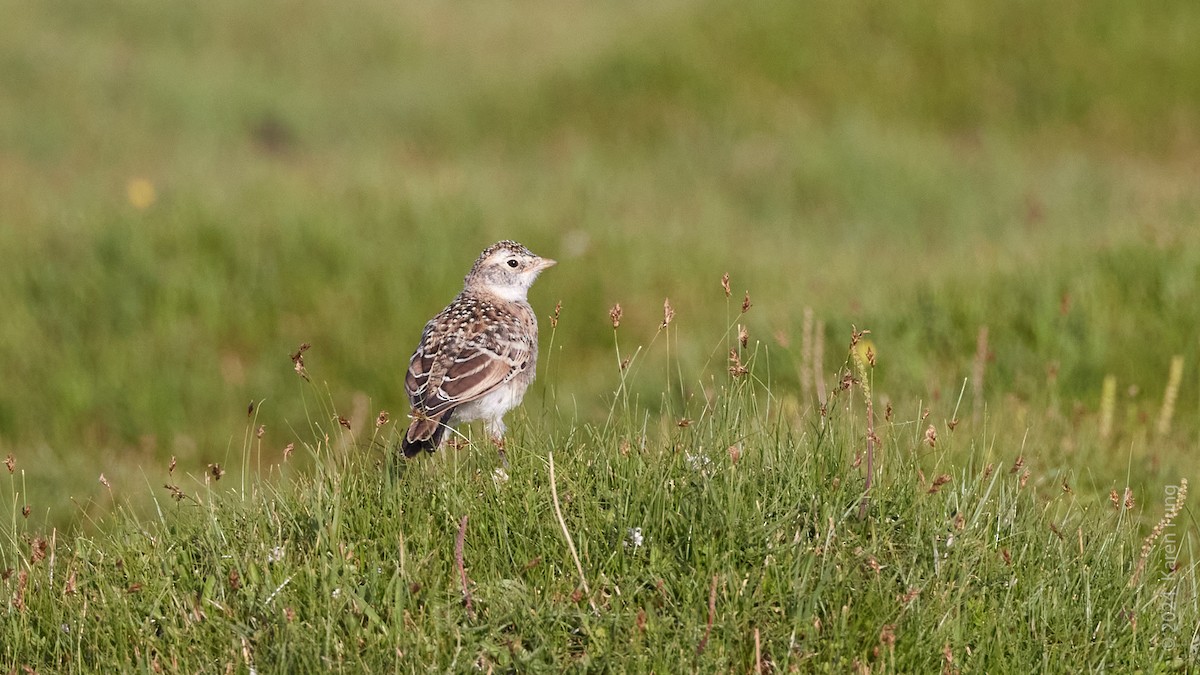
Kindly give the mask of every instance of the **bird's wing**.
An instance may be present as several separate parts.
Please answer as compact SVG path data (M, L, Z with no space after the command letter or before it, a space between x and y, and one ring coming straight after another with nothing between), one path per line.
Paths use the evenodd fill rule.
M426 326L420 343L410 362L406 377L406 389L414 409L423 415L434 416L484 395L494 387L509 380L529 368L534 348L529 337L510 331L499 330L497 326L483 326L458 334L437 330L436 320Z

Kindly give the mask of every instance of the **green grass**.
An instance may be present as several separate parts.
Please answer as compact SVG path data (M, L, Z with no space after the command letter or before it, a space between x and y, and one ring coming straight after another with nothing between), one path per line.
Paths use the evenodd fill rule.
M864 667L894 672L1139 669L1179 672L1195 666L1196 566L1190 562L1168 572L1180 545L1193 554L1183 517L1143 557L1139 523L1159 519L1167 506L1161 493L1139 493L1134 508L1110 504L1079 488L1086 478L1024 457L1017 437L944 428L934 447L925 442L924 423L899 413L876 429L882 448L865 518L858 517L864 471L853 463L866 429L859 387L834 395L827 418L811 413L789 424L753 362L750 376L717 383L707 404L685 428L620 403L609 425L578 424L569 413L549 411L510 438L506 475L486 441L407 462L396 457L394 423L350 433L328 421L337 413L312 396L314 440L303 447L313 466L299 471L248 433L241 461L263 464L269 477L241 483L147 469L147 490L168 483L182 492L157 489L153 513L118 510L96 533L48 541L18 520L0 550L0 564L12 568L3 588L15 598L0 617L3 663L45 670L298 671L533 670L749 670L757 663L784 671L843 671ZM548 479L551 460L564 524L580 557L584 580L577 575ZM456 539L465 517L462 571L456 566ZM471 602L465 605L461 576L465 571ZM1081 430L1078 441L1092 444L1096 434Z
M0 611L6 667L65 668L93 651L115 667L179 659L173 670L246 669L241 638L260 666L363 661L446 666L611 663L643 670L750 668L756 627L764 656L778 667L923 671L941 668L946 644L963 670L1169 667L1176 654L1165 652L1158 620L1175 581L1150 576L1127 587L1143 539L1162 515L1166 487L1200 480L1200 230L1195 158L1200 147L1200 11L1194 3L955 3L762 5L713 1L601 4L529 2L508 6L212 2L185 8L138 0L42 4L0 3L0 456L16 461L0 512ZM424 321L450 299L479 249L511 237L562 263L541 278L530 296L544 326L539 381L513 421L512 480L497 489L488 448L448 452L406 468L390 457L391 424L372 443L361 437L381 408L403 419L402 371ZM850 466L866 435L861 395L842 395L823 428L805 368L805 310L823 327L822 382L834 390L852 326L867 329L879 362L870 375L883 451L870 515L856 518L863 468ZM563 509L599 610L574 599L574 569L550 505L546 462L553 448ZM452 567L458 518L470 514L465 553L479 614L465 617ZM755 383L731 382L724 368L738 322L746 326ZM1196 623L1190 543L1178 575L1180 615ZM1173 357L1185 363L1169 426L1158 430ZM299 385L288 356L303 341L318 388ZM696 657L714 574L719 595L709 647ZM959 511L967 521L935 570L932 553ZM883 625L895 625L896 649L874 657ZM1033 471L1024 489L1007 471L1019 455ZM989 331L982 381L975 376L979 329ZM1133 490L1135 508L1113 511L1108 494ZM635 551L622 545L629 527L642 527L647 543ZM607 311L619 301L625 311L615 344ZM678 310L669 332L659 331L664 297ZM40 536L55 558L31 562L31 545ZM712 458L705 476L688 468L688 454ZM347 417L356 437L345 445L333 411ZM26 610L14 608L20 572L26 572ZM1182 538L1196 527L1187 509L1174 521ZM154 188L148 204L130 196L137 180ZM551 341L548 314L561 299L562 317ZM202 482L211 463L229 471L218 483ZM1109 376L1117 393L1106 413L1101 394ZM932 495L927 484L943 472L954 480ZM910 605L895 601L912 586L924 589ZM734 296L725 300L718 281L730 272ZM940 436L935 449L921 441L930 423ZM208 619L185 623L197 603ZM1161 570L1162 541L1147 565ZM176 504L164 482L189 494ZM79 590L62 595L72 570ZM743 447L735 468L724 451Z

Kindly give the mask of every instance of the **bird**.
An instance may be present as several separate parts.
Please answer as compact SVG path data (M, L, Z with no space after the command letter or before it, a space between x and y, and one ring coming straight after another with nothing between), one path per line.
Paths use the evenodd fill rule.
M536 317L527 299L528 290L541 272L556 264L556 260L540 257L516 241L502 240L484 249L466 276L463 289L451 303L426 324L405 375L405 389L412 409L410 425L400 443L405 457L412 458L424 451L432 453L440 446L451 424L482 420L505 464L503 415L519 405L536 372L538 350Z

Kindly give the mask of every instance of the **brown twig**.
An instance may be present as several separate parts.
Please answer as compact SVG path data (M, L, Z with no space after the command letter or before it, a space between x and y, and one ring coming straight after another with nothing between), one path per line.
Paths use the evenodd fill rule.
M705 633L697 648L697 654L702 654L704 651L711 633L715 617L715 608L718 579L718 575L714 575L712 582L709 599L707 624Z
M468 519L468 515L464 514L460 521L455 550L456 565L459 572L463 595L466 609L470 618L474 620L475 616L472 599L469 589L467 576L464 563L464 550L465 536Z

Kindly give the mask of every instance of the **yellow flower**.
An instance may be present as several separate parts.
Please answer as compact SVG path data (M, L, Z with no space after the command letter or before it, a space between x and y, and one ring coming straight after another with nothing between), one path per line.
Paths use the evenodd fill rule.
M156 199L156 190L152 182L144 178L134 178L129 180L126 186L127 197L130 204L135 208L139 210L144 210L153 205Z

